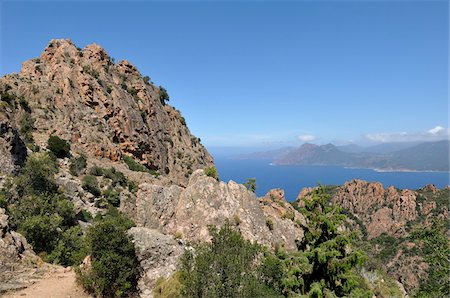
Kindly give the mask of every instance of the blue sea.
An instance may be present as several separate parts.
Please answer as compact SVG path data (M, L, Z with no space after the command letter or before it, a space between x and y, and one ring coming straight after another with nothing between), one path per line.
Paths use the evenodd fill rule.
M281 188L285 190L285 196L287 200L291 201L295 199L302 188L315 186L319 183L326 185L341 185L345 182L353 179L357 179L381 182L385 187L392 186L399 188L418 189L428 184L434 184L436 187L441 188L449 184L449 172L379 172L368 169L352 169L335 166L277 166L271 165L269 160L237 160L225 158L215 158L215 162L221 180L227 182L231 180L241 183L245 182L247 178L256 178L256 183L257 187L256 192L259 197L266 194L268 190L275 188Z

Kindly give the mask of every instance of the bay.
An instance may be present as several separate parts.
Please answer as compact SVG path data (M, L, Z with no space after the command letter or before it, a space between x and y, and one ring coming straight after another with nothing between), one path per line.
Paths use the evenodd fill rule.
M392 186L402 189L418 189L428 184L433 184L440 189L449 184L449 172L379 172L369 169L352 169L336 166L275 166L271 165L269 160L238 160L221 157L215 159L215 163L221 180L227 182L231 180L241 183L245 182L247 178L256 178L256 193L259 197L267 193L270 189L277 188L282 188L285 192L285 196L288 201L294 200L303 187L311 187L316 186L319 182L323 185L341 185L353 179L359 179L371 182L381 182L384 187Z

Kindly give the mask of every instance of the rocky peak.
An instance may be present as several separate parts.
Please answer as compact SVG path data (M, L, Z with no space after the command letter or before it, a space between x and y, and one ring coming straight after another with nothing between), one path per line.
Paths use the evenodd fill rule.
M130 210L129 215L134 218L137 225L145 228L156 229L164 233L178 236L189 241L200 241L209 240L208 225L222 225L227 218L238 227L244 237L270 247L279 244L284 246L288 249L296 249L295 240L303 238L304 217L293 208L284 198L284 193L280 190L271 191L265 197L258 199L253 192L247 190L244 186L232 181L226 183L217 181L213 178L206 176L203 170L197 170L191 176L186 189L174 185L165 187L151 184L142 184L136 198L136 210Z
M44 147L49 136L56 135L70 142L73 150L94 157L106 158L118 162L125 154L150 169L156 170L162 175L168 176L170 181L180 185L185 185L188 177L194 170L213 165L212 159L197 137L191 135L180 112L165 103L160 97L160 89L144 78L133 64L125 60L115 64L103 48L95 44L89 45L82 49L78 48L68 39L51 40L39 58L29 60L23 63L20 74L3 76L0 80L0 90L9 97L15 98L16 103L3 103L8 108L0 110L0 120L2 115L13 125L18 126L23 113L20 108L19 101L25 103L34 122L33 139L38 146Z

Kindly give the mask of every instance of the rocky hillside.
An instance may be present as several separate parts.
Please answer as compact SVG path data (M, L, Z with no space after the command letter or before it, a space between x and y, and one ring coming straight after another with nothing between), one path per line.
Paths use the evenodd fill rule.
M187 245L209 240L208 225L222 225L226 220L240 230L244 237L272 248L276 246L295 249L295 241L303 238L304 217L285 200L283 191L275 190L259 199L245 187L234 182L223 183L203 169L212 169L213 160L198 138L191 135L180 112L167 104L168 96L164 89L154 86L148 77L143 77L133 65L125 60L115 63L99 45L89 45L82 49L78 48L69 40L52 40L39 58L24 62L19 74L6 75L0 79L0 204L6 211L0 210L1 238L0 257L20 263L28 251L40 265L45 260L67 265L78 264L79 259L62 259L79 252L82 239L99 218L116 208L133 219L136 225L130 232L143 273L138 285L141 297L152 297L152 288L159 277L167 277L175 271L181 254ZM3 270L0 276L0 291L15 288L8 285L10 276L17 276L13 265ZM66 152L58 156L50 147L50 138L55 139ZM27 263L23 270L34 270L35 265ZM8 227L7 216L13 219L13 230ZM83 266L89 267L89 255ZM26 236L32 246L17 231ZM30 276L25 282L34 282Z
M430 228L435 221L442 223L448 223L449 217L449 211L450 187L439 189L432 185L428 185L419 190L397 189L391 186L385 189L380 182L368 182L360 180L351 180L342 186L328 187L332 203L341 205L348 213L352 229L359 230L361 235L361 244L374 263L383 268L395 279L401 282L409 293L414 293L421 284L430 283L428 279L432 263L427 259L427 255L422 244L411 237L413 231ZM297 199L293 204L299 206L303 197L308 197L313 188L305 188L300 193Z
M393 151L385 152L382 151L397 148L403 148L399 145L390 145L369 147L366 149L374 151L365 151L366 148L351 146L338 147L332 144L320 145L310 144L306 143L298 148L292 149L287 151L283 154L273 156L272 160L274 164L283 165L326 165L365 168L384 170L421 171L449 171L449 159L450 149L448 140L443 140L432 142L426 142L414 145L410 143L404 144L411 147ZM246 159L253 159L252 154L243 157ZM270 153L275 151L270 151L266 154L270 157ZM258 155L263 155L263 153L258 153Z
M0 79L0 148L6 167L2 167L1 172L10 173L13 165L21 163L25 154L23 144L17 137L19 132L30 148L44 147L49 135L56 135L70 142L73 150L94 157L120 161L123 156L130 156L149 169L168 177L170 181L180 185L186 185L188 175L196 169L211 166L213 162L211 157L195 136L191 135L180 112L165 103L169 98L164 89L154 86L148 77L143 77L136 67L127 61L114 62L104 49L94 43L82 49L78 48L69 40L51 40L40 57L24 62L20 73L5 76Z

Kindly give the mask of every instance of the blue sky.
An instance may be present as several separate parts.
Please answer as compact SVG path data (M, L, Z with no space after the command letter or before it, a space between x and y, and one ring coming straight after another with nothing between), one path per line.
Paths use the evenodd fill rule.
M448 136L449 32L449 1L273 1L221 2L203 1L137 2L121 1L79 2L2 1L1 6L1 44L0 75L19 71L22 61L39 56L51 38L69 38L80 47L94 42L103 46L116 60L126 59L136 65L143 75L149 75L155 83L163 85L169 92L172 104L182 112L190 129L207 146L277 147L300 144L305 141L320 143L333 142L341 144L351 142L358 143L441 139Z

